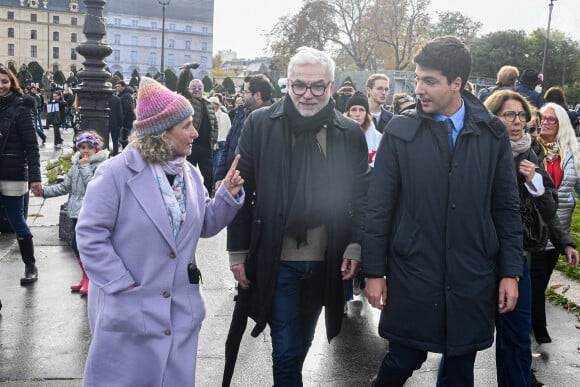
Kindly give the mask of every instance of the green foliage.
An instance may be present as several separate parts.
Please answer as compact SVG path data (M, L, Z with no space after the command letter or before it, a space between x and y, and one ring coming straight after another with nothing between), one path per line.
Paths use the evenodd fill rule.
M166 71L165 69L165 84L170 90L175 91L176 91L178 77L171 70L167 69Z
M211 79L206 75L202 80L203 86L204 84L204 89L205 91L209 91L213 89L213 83Z
M133 86L138 86L138 85L140 81L140 76L137 70L135 68L132 72L130 82L130 86L135 87Z
M212 61L212 68L215 69L222 68L223 64L223 60L220 54L217 54L213 56Z
M554 289L548 288L545 293L547 299L555 305L562 307L570 312L574 312L578 320L580 320L580 310L576 304L568 299L563 295L556 292Z
M113 75L113 77L118 79L119 80L123 80L124 78L123 74L119 71L116 71ZM113 84L114 86L114 83Z
M236 90L235 89L235 85L233 81L230 77L226 77L223 82L222 84L223 86L228 92L231 95L235 94Z
M57 160L48 162L46 166L48 180L48 184L55 184L59 177L66 175L72 166L72 162L71 159L74 154L73 152L61 155Z
M113 86L114 88L114 85L118 82L122 80L122 78L121 78L116 74L114 75L113 75L111 79L111 83Z
M36 83L41 84L42 76L44 72L44 70L41 65L38 62L34 61L27 66L29 70L32 75L32 82Z
M15 75L17 74L18 70L14 67L13 63L10 63L8 66L9 70Z
M66 81L66 78L62 71L60 70L53 74L53 81L57 84L63 85Z

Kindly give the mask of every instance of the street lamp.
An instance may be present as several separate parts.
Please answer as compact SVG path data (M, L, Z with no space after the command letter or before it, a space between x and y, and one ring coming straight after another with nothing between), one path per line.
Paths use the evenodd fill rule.
M545 70L547 59L547 55L549 43L550 26L551 22L551 18L553 6L553 2L557 0L550 0L549 9L549 16L547 29L545 42L543 56L542 67L541 72L543 75L545 81Z
M160 76L160 80L162 84L165 84L164 63L164 53L165 25L165 16L166 6L170 4L171 0L158 0L158 2L162 7L162 23L161 46L161 63Z

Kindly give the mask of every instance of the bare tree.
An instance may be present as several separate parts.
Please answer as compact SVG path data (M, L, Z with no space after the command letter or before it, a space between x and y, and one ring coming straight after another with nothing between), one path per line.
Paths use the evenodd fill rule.
M365 26L369 38L373 40L376 44L383 44L387 49L389 53L393 56L394 66L396 70L402 70L408 67L412 61L413 53L416 47L427 38L429 19L427 8L431 0L381 0L375 2L368 10L365 20Z

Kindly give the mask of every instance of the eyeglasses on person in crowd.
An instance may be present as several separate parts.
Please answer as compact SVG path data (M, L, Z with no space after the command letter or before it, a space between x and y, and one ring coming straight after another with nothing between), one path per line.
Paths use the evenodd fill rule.
M298 96L302 96L306 93L309 88L312 95L316 97L323 96L327 88L330 84L330 80L326 85L318 83L308 86L304 83L297 81L299 82L292 82L291 89L294 94Z
M526 132L530 134L533 134L539 132L539 128L535 126L528 126L530 127L526 127Z
M502 114L502 115L506 120L510 122L514 122L517 116L521 122L526 122L528 121L528 116L527 112L523 111L517 113L514 111L507 111Z
M191 90L196 91L202 91L203 89L203 87L199 86L195 87L191 87Z
M389 91L389 87L377 87L374 89L381 93L385 92L388 93Z
M546 122L551 125L557 124L559 122L557 117L549 116L547 117L543 117L541 122L544 123Z

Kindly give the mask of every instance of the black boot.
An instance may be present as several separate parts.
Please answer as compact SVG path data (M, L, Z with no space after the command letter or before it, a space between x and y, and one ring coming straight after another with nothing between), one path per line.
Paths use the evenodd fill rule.
M24 277L20 281L21 285L25 285L33 283L37 280L38 276L37 268L35 264L34 250L33 241L32 242L33 237L31 234L21 237L17 237L17 239L21 254L23 262L25 263L25 270Z

